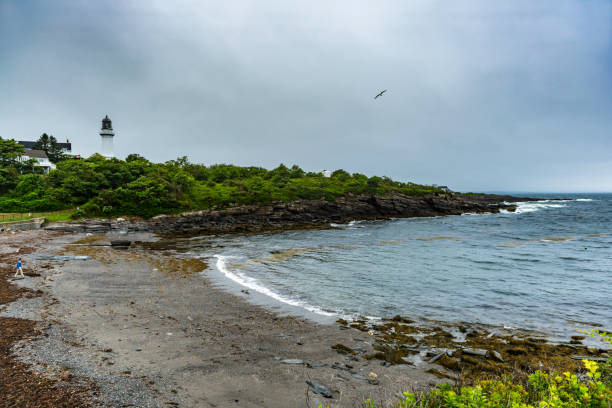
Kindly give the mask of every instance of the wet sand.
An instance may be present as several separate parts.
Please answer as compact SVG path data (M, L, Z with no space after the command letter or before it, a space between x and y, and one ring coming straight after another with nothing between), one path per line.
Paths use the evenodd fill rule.
M32 364L34 370L47 377L62 380L69 373L77 381L93 381L100 389L91 396L93 406L304 407L328 404L332 407L353 407L369 396L381 401L396 402L398 393L406 390L427 388L441 380L424 371L432 367L426 364L417 368L406 365L383 366L379 360L367 360L362 356L373 353L374 337L365 332L335 324L316 323L304 317L285 316L247 301L252 294L243 293L231 294L200 270L204 265L168 251L156 251L142 247L119 250L90 244L109 242L106 236L65 235L51 241L24 258L25 266L41 275L19 280L17 284L44 291L39 299L21 299L9 305L2 315L19 315L38 320L45 334L33 341L23 343L14 351L22 361ZM305 380L311 380L331 388L333 399L313 394ZM36 259L42 255L86 255L91 259L62 261ZM355 356L341 354L331 347L341 343L357 351ZM151 234L121 236L131 240L155 240ZM69 245L79 238L81 245Z

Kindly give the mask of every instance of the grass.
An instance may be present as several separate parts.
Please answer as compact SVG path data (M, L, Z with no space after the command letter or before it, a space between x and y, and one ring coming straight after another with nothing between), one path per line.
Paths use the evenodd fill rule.
M44 217L47 221L52 222L65 221L70 220L75 211L74 209L65 210L46 212L39 212L17 213L0 213L0 223L30 220L31 219Z

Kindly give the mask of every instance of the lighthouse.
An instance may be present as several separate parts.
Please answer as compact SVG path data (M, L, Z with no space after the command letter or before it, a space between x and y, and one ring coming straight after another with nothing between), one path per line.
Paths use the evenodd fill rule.
M109 158L114 158L113 148L113 144L114 132L112 128L112 122L107 114L102 120L102 127L100 131L101 143L101 153L104 157Z

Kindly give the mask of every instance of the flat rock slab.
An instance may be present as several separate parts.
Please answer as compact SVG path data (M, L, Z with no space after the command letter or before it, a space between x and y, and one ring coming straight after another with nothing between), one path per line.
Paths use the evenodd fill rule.
M304 364L304 362L303 360L295 359L285 359L280 361L282 362L280 363L289 364Z
M582 356L576 355L578 356L572 356L571 358L575 360L587 360L599 362L605 362L609 359L602 357L596 357L586 356Z
M92 258L89 256L58 256L38 255L34 255L33 258L37 260L58 260L62 261L79 260L88 260Z
M464 348L463 350L462 348L462 352L466 354L471 355L485 357L487 356L487 350L481 349Z

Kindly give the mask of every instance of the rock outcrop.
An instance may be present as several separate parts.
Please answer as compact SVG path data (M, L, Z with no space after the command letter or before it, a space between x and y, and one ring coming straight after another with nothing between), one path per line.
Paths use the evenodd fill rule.
M59 223L48 225L46 229L70 232L103 232L112 230L197 233L222 233L245 232L281 229L291 229L327 226L331 223L344 223L354 220L367 220L406 217L417 217L495 212L504 209L514 212L515 206L507 202L530 201L534 199L522 199L508 196L482 195L458 196L452 194L420 197L408 196L400 194L392 194L387 196L364 195L343 197L334 201L320 200L299 200L287 203L277 202L266 205L241 206L224 209L212 209L173 215L160 215L147 220L136 221L119 219L114 222L95 220L72 223Z

